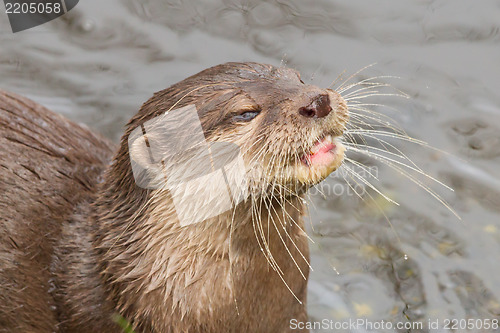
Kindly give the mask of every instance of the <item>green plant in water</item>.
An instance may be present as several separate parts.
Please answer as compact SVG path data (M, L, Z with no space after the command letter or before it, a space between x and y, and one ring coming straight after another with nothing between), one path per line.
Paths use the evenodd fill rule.
M128 320L119 314L114 314L113 317L113 321L117 323L122 329L124 333L135 333L135 332L132 327Z

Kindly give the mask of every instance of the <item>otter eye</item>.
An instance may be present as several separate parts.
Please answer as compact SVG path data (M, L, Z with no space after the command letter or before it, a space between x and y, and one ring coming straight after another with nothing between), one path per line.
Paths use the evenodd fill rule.
M260 112L261 111L246 111L241 114L237 115L236 115L232 118L238 121L249 121L255 118Z

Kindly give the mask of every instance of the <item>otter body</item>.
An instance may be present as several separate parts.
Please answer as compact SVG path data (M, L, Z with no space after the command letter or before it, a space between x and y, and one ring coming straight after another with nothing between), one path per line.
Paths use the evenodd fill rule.
M57 274L61 264L55 254L61 243L64 231L70 228L69 224L78 206L89 204L96 193L96 187L107 163L111 160L114 147L110 142L55 114L27 99L4 91L0 91L0 284L0 332L58 332L60 307L56 300L56 284L60 282ZM89 288L83 291L82 298L95 292ZM85 252L81 260L88 260L92 254Z
M294 70L252 63L229 63L208 69L154 95L129 122L117 153L112 143L22 97L0 91L0 258L0 332L122 332L114 319L119 314L139 332L290 332L290 320L307 321L305 305L309 267L308 242L303 226L303 193L338 167L343 155L342 146L331 138L341 135L347 116L346 104L335 92L303 84ZM152 189L139 187L132 171L128 140L132 131L158 116L189 104L196 106L205 138L212 142L232 142L240 147L247 170L249 196L227 211L193 225L182 225L176 213L171 193L163 188Z

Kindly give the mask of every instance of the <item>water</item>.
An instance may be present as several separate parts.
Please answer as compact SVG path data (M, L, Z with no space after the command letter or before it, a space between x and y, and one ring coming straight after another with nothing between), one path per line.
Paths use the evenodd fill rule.
M377 63L362 73L364 77L383 75L398 77L384 79L411 98L380 97L372 100L388 106L376 109L395 119L409 135L430 143L437 151L409 143L392 141L424 170L454 188L455 192L433 186L460 216L460 220L427 193L394 171L375 161L362 160L375 168L385 193L401 205L390 204L374 191L369 192L373 199L362 200L355 195L332 193L339 177L331 177L323 186L324 198L318 193L311 195L310 210L313 270L309 287L309 307L311 318L317 320L327 318L340 322L364 317L373 322L422 321L426 332L428 319L444 323L444 319L499 318L500 311L500 97L497 92L500 81L500 19L500 4L495 0L471 1L326 1L299 0L289 1L151 1L85 0L64 17L42 26L12 35L5 15L0 15L0 87L26 96L117 141L125 123L153 93L207 67L228 61L253 61L287 65L301 71L304 81L328 87L342 71L351 74L368 65ZM386 327L372 330L388 332L405 331ZM339 331L368 331L358 327Z

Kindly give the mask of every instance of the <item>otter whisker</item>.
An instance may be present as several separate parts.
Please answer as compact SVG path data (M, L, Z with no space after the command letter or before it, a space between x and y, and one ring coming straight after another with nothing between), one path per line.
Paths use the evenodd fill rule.
M308 206L312 206L313 209L317 210L317 208L314 202L311 198L311 195L308 190L305 194L305 196L308 198L303 200L308 202L306 203L309 203L305 205L305 214L306 216L310 216L310 207ZM310 226L312 231L315 232L314 226L312 221L313 220L309 219L309 226ZM313 243L317 243L315 241L310 238Z
M347 129L344 133L343 138L351 143L355 145L357 145L356 140L352 134L351 134L349 129ZM363 136L359 136L359 137L364 143L364 144L368 145L368 143Z
M174 103L172 105L166 112L170 112L172 110L186 97L195 92L204 88L215 86L229 86L229 82L225 82L227 83L214 83L200 86L186 93L182 96Z
M406 160L410 163L417 169L421 171L423 170L406 155L399 149L392 144L388 142L385 140L367 135L366 136L375 140L380 144L385 149L383 149L365 144L366 145L356 144L358 143L353 143L353 147L359 148L362 149L372 149L379 152L388 154L392 156L400 158L404 160ZM389 148L393 149L396 152L390 151L390 150Z
M285 286L293 296L299 303L300 304L302 304L302 302L296 295L285 280L283 272L281 270L276 272L278 272L278 275L284 284ZM289 253L292 258L292 259L297 266L298 268L298 265L293 257L290 253L288 247L284 244L286 249ZM273 223L280 238L282 240L281 235L274 222L274 218L273 221ZM299 271L304 278L306 281L307 279L300 269L299 267ZM272 216L270 213L268 216L268 221L270 217L272 220Z
M285 241L281 235L281 233L272 216L272 214L270 211L269 217L271 220L278 236L290 257L304 279L306 279L306 277L292 254L289 249ZM278 220L283 230L288 238L298 251L299 253L309 266L309 263L299 249L287 231L285 225ZM267 208L269 210L272 208L275 214L279 214L278 213L271 203ZM284 208L282 205L282 210L284 210Z
M400 204L390 198L384 194L377 188L368 181L359 175L353 170L346 166L345 167L344 169L356 178L358 179L370 188L376 192L380 195L385 199L390 202L398 206Z
M330 88L335 85L335 84L338 80L342 81L342 78L343 76L346 72L346 70L342 71L336 78L328 87L329 88Z
M359 167L364 171L366 172L372 177L378 181L379 181L378 176L373 174L365 165L355 160L351 159L347 157L344 158L346 162L349 162Z
M359 95L355 96L351 96L350 98L343 99L348 103L354 100L358 100L376 96L380 97L383 96L406 97L405 95L393 93L366 93L364 94Z
M424 184L413 176L408 172L402 168L398 166L398 162L383 156L378 155L365 150L359 150L359 152L378 160L387 165L401 174L423 189L437 200L442 204L452 213L459 219L461 220L460 216L452 209L450 205L435 192L429 187ZM429 175L403 164L402 165L409 168L414 171L416 171L451 191L453 191L453 189L439 181ZM356 149L355 147L350 149Z
M424 172L419 168L415 168L411 166L405 164L399 161L393 159L389 157L366 150L359 149L351 146L350 149L380 160L385 160L392 163L405 167L422 175L426 177L440 185L451 191L453 191L453 189L445 184L426 173ZM372 148L374 147L370 147L368 148Z
M263 197L260 197L260 201L259 206L255 205L256 210L252 212L255 212L255 214L252 218L252 222L254 229L254 233L258 242L260 246L261 251L265 257L270 266L279 274L277 275L283 274L277 263L271 253L268 242L266 242L265 236L264 232L262 228L262 221L260 211L262 211L262 203Z
M311 75L309 80L311 83L314 79L316 74L323 66L323 62L318 66L317 67Z
M292 222L294 226L298 228L305 233L305 231L295 220L288 212L287 210L283 209L282 211L285 216L284 215L284 220L286 216L291 222ZM287 203L297 211L299 211L301 210L297 207L290 201L285 197L287 196L283 196L285 203ZM310 238L306 233L306 238L307 236L308 240L313 241L312 238ZM283 189L287 190L289 190L284 187L282 187ZM302 199L299 197L297 197L297 199ZM306 260L307 261L305 257L304 260Z
M318 185L322 186L322 182L318 184L316 184L315 188L320 194L323 198L324 198L328 197L326 195L322 190L323 189L318 189L317 187Z
M275 184L280 190L284 190L287 194L282 197L282 198L286 204L287 203L293 208L297 211L300 211L300 208L298 207L291 201L286 197L290 196L294 196L299 200L306 200L301 198L300 198L297 194L291 191L291 190L284 186L279 184ZM303 231L305 235L308 239L309 241L314 242L314 241L305 231L295 220L288 212L287 210L283 210L283 212L294 225L302 231ZM309 195L308 191L306 194Z
M401 113L401 111L394 107L378 103L365 103L364 101L352 100L346 103L350 111L359 111L355 113L361 116L370 115L381 120L385 120L385 121L393 126L397 126L401 131L405 131L394 119L387 115L379 111L375 111L372 107L375 107L388 109L396 113Z
M350 135L351 134L356 134L368 136L381 136L393 138L402 140L417 144L418 144L425 147L431 148L433 147L429 146L427 142L407 136L396 133L384 131L377 130L363 129L356 129L354 130L349 130Z
M405 155L400 152L402 154L395 153L386 149L382 149L377 147L358 144L352 145L348 143L344 144L354 151L355 148L360 149L364 149L366 150L371 149L381 153L388 154L396 158L400 158L402 160L407 161L413 165L418 170L422 172L423 172L412 160Z
M228 257L229 262L230 278L231 287L233 294L233 298L235 305L236 311L238 316L240 316L240 314L237 300L236 289L234 281L233 262L232 251L233 247L232 245L233 235L235 228L234 222L237 209L234 207L233 209L230 226L229 236Z
M387 85L387 86L392 88L395 90L400 91L392 85L388 83L380 82L373 82L374 80L383 79L400 79L400 77L394 76L389 76L381 75L379 76L375 76L363 79L357 82L350 84L350 85L340 89L336 89L337 92L342 95L342 94L350 89L351 89L358 86L364 87L369 86L367 87L372 86Z
M279 224L280 224L289 240L290 240L301 256L310 268L310 264L295 242L286 229L286 224L282 223L286 221L286 214L289 218L293 224L298 225L294 219L290 215L285 208L283 203L280 198L283 198L285 202L289 201L284 194L283 196L283 191L287 191L291 193L289 189L276 183L276 179L273 183L272 188L277 188L281 195L277 198L272 191L270 201L273 200L280 206L283 216L283 221L278 219ZM268 218L273 222L273 225L281 241L285 247L288 253L299 270L304 279L306 278L295 259L288 248L287 244L283 238L271 212ZM276 159L279 161L278 170L282 170L282 166L285 160L284 156L280 156ZM270 202L268 206L266 200L265 202L269 212L272 208L277 218L279 215L278 213L275 208ZM276 165L273 160L269 165ZM298 212L298 208L291 204L291 205L296 208ZM283 151L282 149L278 149L278 151Z
M387 149L386 151L380 149L378 150L385 152L389 153L389 152L385 145L389 146L399 153L408 161L415 166L418 170L422 170L415 163L400 150L390 143L384 140L372 135L366 133L370 133L369 131L365 131L365 133L359 135L368 137L375 140L380 143L383 147ZM422 146L426 148L432 149L443 153L447 153L439 149L428 145L425 141L421 141L413 138L409 136L402 136L395 139L405 140ZM353 142L353 147L368 147L377 150L377 148L369 145L368 144L362 145ZM387 133L391 134L391 132L381 131L376 131L377 135Z
M375 205L386 221L394 233L399 244L401 244L401 240L399 235L394 227L392 223L382 208L375 199L368 191L364 191L364 192L371 200ZM351 185L347 182L353 191L364 201L366 201L355 191L357 190L353 189ZM360 184L351 176L349 176L353 182L354 181L358 186Z
M362 87L344 94L341 95L344 99L355 96L364 94L368 92L371 93L378 93L379 91L374 89L386 87L392 87L392 85L385 83L369 83L371 84L367 84L367 86L362 86Z
M262 218L260 218L261 224L260 226L262 238L266 245L266 249L268 252L269 257L272 259L273 263L273 268L278 274L278 275L282 276L284 275L283 271L276 260L271 252L270 246L269 235L270 227L269 214L267 217L267 233L268 239L265 238L266 235L263 228L262 223ZM263 204L267 207L268 198L267 196L263 196L262 198L261 196L260 207L260 208L261 213L263 208L262 205Z
M345 173L342 173L342 176L345 182L349 187L356 195L358 197L364 202L366 201L364 197L356 191L356 189L352 186L350 182L346 177ZM359 182L357 182L353 176L349 175L347 175L356 185L360 186ZM343 170L347 167L344 165L343 165L339 168Z
M344 137L350 140L348 141L354 145L356 145L358 144L356 139L353 134L353 130L359 130L363 128L359 126L358 126L353 123L351 123L351 124L347 126L345 131L344 132ZM368 143L364 136L360 135L358 135L358 138L362 141L364 145L368 145Z
M342 91L342 89L346 83L347 83L357 75L363 71L375 65L376 65L376 63L372 63L360 69L356 72L350 76L344 81L342 82L343 83L334 90L338 91Z
M255 236L262 251L266 259L270 265L278 274L282 274L282 272L274 258L271 252L269 245L269 241L266 239L262 224L262 214L260 213L262 210L262 202L266 200L265 196L261 194L260 198L260 202L257 204L255 199L252 195L252 223L254 231ZM251 163L253 163L257 160L259 160L261 156L265 151L265 146L262 146L260 150L255 154L253 159L251 159ZM263 136L254 142L253 146L264 137ZM265 194L264 189L259 193Z
M257 228L258 218L259 215L256 209L256 203L255 198L251 197L251 201L252 201L251 205L252 225L254 230L254 234L258 243L260 249L263 254L270 265L272 265L271 259L269 258L267 254L264 250L265 245L261 242Z
M266 254L269 259L269 263L270 263L272 268L279 274L283 274L283 273L273 256L270 249L270 244L266 237L263 227L262 222L262 205L264 201L265 203L265 197L260 197L260 200L258 208L259 216L257 220L257 229L259 232L260 239L262 240Z
M399 134L404 135L408 135L405 131L396 124L391 123L386 120L379 118L374 115L370 115L353 112L351 109L350 116L351 118L350 125L359 124L364 125L371 128L376 130L377 128L382 129L386 128L391 130ZM373 120L376 123L369 123L364 120ZM353 108L352 109L357 111L359 109ZM355 126L360 129L362 129L362 127Z
M363 119L368 119L368 120L372 119L368 116L358 116L357 114L351 113L351 118L350 125L346 127L348 132L351 128L355 130L358 129L365 129L367 128L375 130L380 130L389 129L397 133L397 129L393 127L390 126L390 124L383 123L383 124L368 123ZM405 135L401 132L397 134L400 134Z
M351 101L348 105L350 112L350 116L354 116L355 119L365 118L366 119L372 120L381 125L391 129L401 134L407 135L406 131L396 122L390 117L380 112L375 111L369 108L374 106L379 107L385 107L381 104L359 103L357 101ZM394 108L395 113L400 111Z

